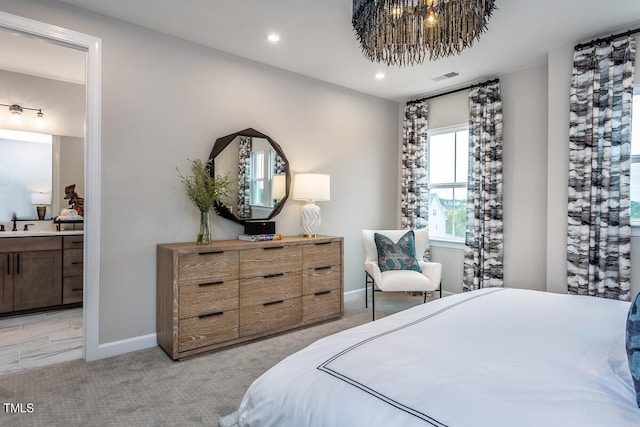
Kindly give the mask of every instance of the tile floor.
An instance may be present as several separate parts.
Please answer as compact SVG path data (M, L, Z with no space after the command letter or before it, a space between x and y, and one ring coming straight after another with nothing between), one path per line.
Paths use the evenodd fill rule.
M24 370L82 358L83 333L82 308L76 308L67 310L53 311L4 318L0 318L0 376Z

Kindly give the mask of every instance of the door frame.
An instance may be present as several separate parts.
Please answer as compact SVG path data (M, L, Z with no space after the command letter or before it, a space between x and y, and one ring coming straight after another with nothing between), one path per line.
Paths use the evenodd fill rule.
M83 358L88 361L99 359L99 312L100 278L101 170L101 115L102 85L102 40L93 36L81 33L64 28L0 11L0 27L45 39L57 44L87 52L86 68L85 103L85 148L84 152L85 168L84 188L87 196L84 203L86 217L84 223L84 280L83 313Z

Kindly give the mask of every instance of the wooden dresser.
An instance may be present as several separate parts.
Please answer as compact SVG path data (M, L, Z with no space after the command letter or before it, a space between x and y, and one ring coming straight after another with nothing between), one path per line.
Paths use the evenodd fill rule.
M316 238L286 237L279 241L261 242L246 242L237 240L217 241L205 246L191 243L161 244L157 246L157 342L174 360L181 358L341 317L343 312L343 238L322 236Z

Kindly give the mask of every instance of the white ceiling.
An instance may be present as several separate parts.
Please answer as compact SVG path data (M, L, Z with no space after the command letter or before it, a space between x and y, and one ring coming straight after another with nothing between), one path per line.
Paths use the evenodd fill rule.
M401 100L465 85L512 71L545 63L549 51L638 26L640 22L640 0L496 0L497 9L488 24L488 30L473 47L456 56L411 67L389 67L364 60L351 26L351 0L252 0L230 1L194 0L57 0L236 55L365 93L392 100ZM459 72L460 76L436 83L433 78L452 71ZM282 38L276 46L265 39L269 32L277 32ZM373 77L380 70L388 75L383 81Z

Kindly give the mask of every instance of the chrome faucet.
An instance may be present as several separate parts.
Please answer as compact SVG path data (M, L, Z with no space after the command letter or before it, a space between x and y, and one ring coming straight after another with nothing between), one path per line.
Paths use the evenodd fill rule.
M14 213L12 218L13 224L12 232L13 231L17 231L17 217L15 213Z

